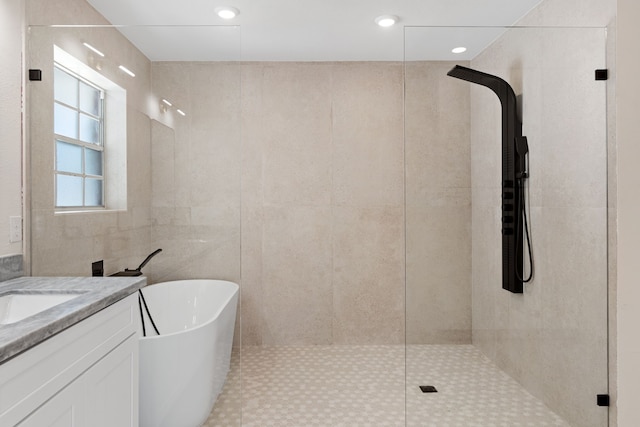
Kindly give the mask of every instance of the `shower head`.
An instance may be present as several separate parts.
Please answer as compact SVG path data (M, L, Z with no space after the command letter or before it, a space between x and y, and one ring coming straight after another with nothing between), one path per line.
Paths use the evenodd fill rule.
M484 80L489 81L495 79L499 79L498 77L479 71L467 67L456 65L447 73L447 75L487 86L487 84L480 82Z
M506 81L499 77L486 73L462 66L456 64L446 75L484 86L492 90L499 97L501 102L504 104L506 98L512 98L515 106L515 94L512 88Z

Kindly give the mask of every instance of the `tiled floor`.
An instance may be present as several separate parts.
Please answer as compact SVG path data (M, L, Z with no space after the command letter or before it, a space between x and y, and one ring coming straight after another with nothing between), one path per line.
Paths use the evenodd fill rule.
M234 354L231 371L224 389L204 426L300 427L313 426L431 427L472 427L569 426L496 367L472 345L423 345L418 346L357 346L255 347L242 347L242 364L239 354ZM434 385L438 393L422 393L418 385Z

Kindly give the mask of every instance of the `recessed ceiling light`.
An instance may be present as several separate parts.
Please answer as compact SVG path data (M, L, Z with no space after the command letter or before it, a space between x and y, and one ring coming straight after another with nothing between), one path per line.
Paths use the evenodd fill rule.
M376 18L375 19L375 23L380 26L383 27L388 27L392 26L398 21L398 17L393 15L383 15Z
M185 116L186 116L186 112L185 114L182 110L178 109L176 110L180 115Z
M172 106L172 103L169 101L163 98L162 101L165 104L170 107Z
M215 13L221 18L227 20L235 18L239 13L239 10L233 7L219 7L215 9Z
M461 53L465 52L468 49L465 47L457 47L452 49L452 53L458 54Z

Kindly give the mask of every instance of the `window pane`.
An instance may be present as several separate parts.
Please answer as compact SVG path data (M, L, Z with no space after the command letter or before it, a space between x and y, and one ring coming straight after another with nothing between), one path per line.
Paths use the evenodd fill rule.
M54 67L54 94L55 100L62 102L77 108L78 100L78 80L72 76L56 67Z
M95 150L85 148L85 174L92 175L102 176L102 152Z
M56 206L61 207L66 207L83 206L83 178L58 174L56 175L57 181L57 190L56 194L57 198L56 202Z
M99 129L100 131L99 121L88 116L80 113L80 140L91 143L100 143L99 136Z
M78 116L75 110L63 106L55 102L54 115L54 132L59 135L65 136L78 139Z
M80 109L94 116L99 116L100 110L100 91L80 81Z
M103 206L102 183L103 181L100 179L95 179L87 178L85 182L85 206Z
M82 174L82 147L60 141L56 141L56 170L59 171Z

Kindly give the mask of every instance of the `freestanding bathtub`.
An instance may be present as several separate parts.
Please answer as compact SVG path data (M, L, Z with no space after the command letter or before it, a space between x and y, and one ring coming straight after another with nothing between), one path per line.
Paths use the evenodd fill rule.
M142 289L148 308L160 333L158 337L144 312L147 337L142 337L142 328L140 328L139 353L140 381L139 389L140 427L199 427L207 418L223 386L229 369L238 297L238 284L219 280L181 280L156 284Z

